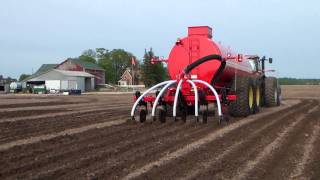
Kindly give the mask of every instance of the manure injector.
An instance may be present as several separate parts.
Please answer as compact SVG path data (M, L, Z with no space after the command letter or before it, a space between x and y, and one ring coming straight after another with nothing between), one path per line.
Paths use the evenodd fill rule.
M172 80L165 81L154 86L142 93L138 91L135 94L135 102L130 113L133 121L136 113L140 122L146 122L148 111L148 104L151 104L151 116L153 120L166 121L166 117L171 116L176 121L180 119L185 122L188 115L193 114L197 121L207 122L209 111L209 104L214 102L213 111L217 116L219 123L229 118L224 118L225 114L237 117L244 117L259 112L260 107L264 106L268 107L280 105L281 97L281 90L278 81L275 77L266 77L265 62L272 63L272 58L267 59L256 55L245 55L236 53L229 48L224 47L212 39L212 29L207 26L188 27L188 36L182 39L178 39L172 49L168 59L153 58L151 62L166 62L169 74Z

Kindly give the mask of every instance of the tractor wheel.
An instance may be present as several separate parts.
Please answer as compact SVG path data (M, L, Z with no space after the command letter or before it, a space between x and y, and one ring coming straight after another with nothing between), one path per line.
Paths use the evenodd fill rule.
M279 106L281 102L281 97L280 99L281 91L281 90L277 80L275 77L266 77L265 80L265 98L264 96L265 101L265 105L268 107Z
M260 79L258 78L257 77L254 81L254 102L253 113L258 113L260 110L261 104L262 106L262 91L261 87L262 88L261 84L262 84Z
M236 78L232 87L232 90L234 90L237 97L236 101L231 102L229 108L230 115L237 117L245 117L249 115L253 112L254 106L254 86L252 78L248 77L236 77Z
M140 116L139 114L140 120L140 122L143 123L147 120L146 119L147 113L145 109L141 109L140 112Z

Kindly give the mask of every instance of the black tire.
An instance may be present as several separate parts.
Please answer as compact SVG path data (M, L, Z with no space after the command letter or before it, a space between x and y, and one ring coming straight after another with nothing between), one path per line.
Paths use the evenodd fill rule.
M279 81L277 81L278 97L277 100L277 106L280 106L281 104L282 96L281 91L281 87L279 83Z
M254 93L253 92L254 86L252 78L248 77L236 77L236 78L233 82L232 89L235 93L237 97L236 101L232 101L230 104L229 109L230 115L236 117L245 117L249 115L253 112L253 104L249 105L249 96L250 90L251 88L253 95Z
M173 106L171 105L167 105L169 104L165 105L166 115L169 117L173 117Z
M183 109L179 112L181 112L181 120L185 123L187 119L187 111L184 109Z
M208 119L208 113L209 115L208 109L208 105L200 105L199 111L200 113L199 114L201 118L202 122L202 123L206 124Z
M256 78L254 81L254 102L253 113L258 113L260 110L260 108L262 104L262 83L260 78Z
M146 119L147 113L145 109L141 109L140 111L139 118L140 122L143 123L147 120Z
M265 101L265 105L268 107L272 107L280 105L280 96L281 92L280 87L276 78L274 77L266 77L265 80L265 98L264 96Z
M203 111L201 115L202 115L202 123L206 124L207 123L208 115L208 111L206 110L204 111Z
M163 109L159 109L157 113L157 116L159 120L161 123L165 123L166 121L166 111Z

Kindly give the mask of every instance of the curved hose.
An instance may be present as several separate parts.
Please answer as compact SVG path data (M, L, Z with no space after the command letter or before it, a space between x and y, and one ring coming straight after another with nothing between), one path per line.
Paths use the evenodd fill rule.
M225 68L226 64L225 59L224 61L220 55L213 54L201 58L190 64L184 69L184 73L187 74L195 68L200 65L208 61L215 60L219 61L221 62L220 66L217 71L214 75L211 81L211 85L214 85L216 81L217 81L219 77L222 73Z

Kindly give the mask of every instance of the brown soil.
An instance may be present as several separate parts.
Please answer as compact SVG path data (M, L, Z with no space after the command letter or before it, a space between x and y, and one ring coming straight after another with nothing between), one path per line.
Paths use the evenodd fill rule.
M260 113L246 118L231 119L230 123L219 125L212 115L207 124L196 123L192 117L185 123L180 122L174 123L170 118L163 124L156 122L147 122L143 124L136 122L128 121L132 99L132 95L100 95L69 97L60 97L55 101L60 114L56 116L55 110L46 110L46 106L35 104L37 110L0 112L4 120L8 117L12 121L0 121L0 179L320 179L320 172L320 114L320 100L316 98L311 98L315 92L308 94L310 87L296 87L285 87L285 99L282 106L274 108L263 108ZM305 96L301 97L300 91L305 88ZM74 104L79 104L79 108L70 108ZM55 97L51 97L46 100L51 101ZM45 99L41 99L42 103L46 104ZM299 89L299 97L297 97L297 89ZM20 103L16 107L24 107ZM9 97L18 99L24 97ZM0 99L5 101L4 95ZM39 114L47 116L36 116ZM19 118L25 116L25 119Z

